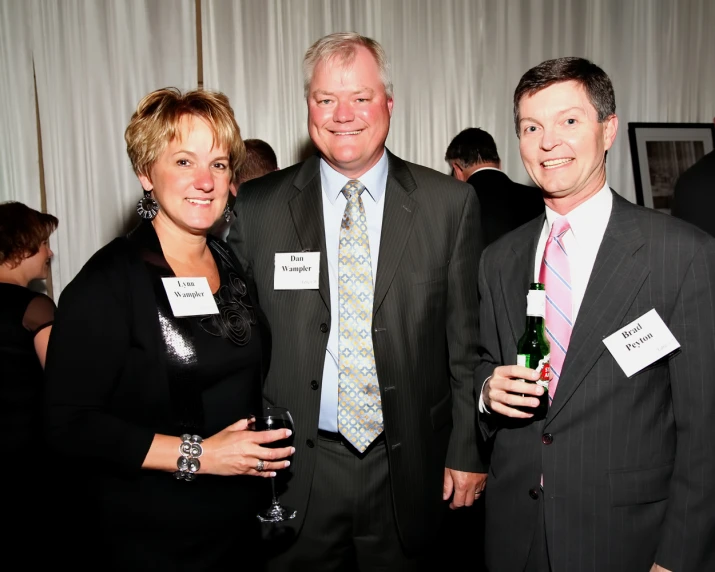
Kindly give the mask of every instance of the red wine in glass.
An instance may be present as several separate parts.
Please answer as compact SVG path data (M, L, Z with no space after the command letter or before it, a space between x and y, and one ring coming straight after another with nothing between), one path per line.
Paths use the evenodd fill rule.
M260 431L282 429L291 429L292 435L288 438L261 445L270 448L281 448L291 446L293 441L294 429L293 420L290 413L287 409L282 407L265 406L260 415L255 415L255 421L253 425L253 430ZM280 522L292 519L296 516L296 510L282 505L277 497L275 487L275 478L271 478L272 496L272 501L269 507L259 512L257 516L261 522Z

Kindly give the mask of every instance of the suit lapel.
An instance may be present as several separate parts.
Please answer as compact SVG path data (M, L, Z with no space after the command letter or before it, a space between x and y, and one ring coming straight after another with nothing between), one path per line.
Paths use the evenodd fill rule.
M546 217L542 215L519 231L512 241L513 257L503 262L500 271L500 281L515 346L523 333L525 327L526 307L526 297L530 285L534 280L534 272L536 245ZM505 363L512 363L516 356L503 356Z
M319 293L328 310L330 310L330 303L328 265L326 250L321 183L318 156L313 156L304 163L295 179L294 184L299 191L289 202L289 207L295 228L303 251L320 251Z
M418 204L409 196L417 185L407 167L404 161L394 156L386 149L389 163L381 235L374 299L373 314L378 310L388 290L404 252L412 227Z
M613 206L611 216L593 268L572 334L564 364L562 376L547 418L547 424L556 417L584 379L604 350L603 339L614 332L619 326L650 271L649 267L641 262L635 254L645 245L645 240L633 216L633 205L613 192Z

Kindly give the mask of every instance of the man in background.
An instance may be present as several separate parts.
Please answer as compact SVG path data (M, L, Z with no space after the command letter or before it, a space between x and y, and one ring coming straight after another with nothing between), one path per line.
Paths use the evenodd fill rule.
M271 146L266 142L260 139L253 138L244 140L246 151L246 158L235 173L229 188L230 192L228 206L228 218L224 215L216 224L210 233L226 241L231 226L235 219L234 206L238 190L241 184L249 180L260 177L271 172L278 170L276 154Z
M715 237L715 149L702 157L693 165L680 175L676 183L673 199L672 215L694 224Z
M541 63L523 74L514 94L514 117L522 160L532 180L543 190L546 214L518 228L484 250L479 273L480 313L480 361L475 370L475 385L481 394L479 420L484 435L494 438L486 497L485 554L489 572L699 572L715 569L715 441L711 425L715 414L715 303L715 238L674 217L630 203L607 185L605 155L617 136L618 120L612 81L601 68L583 58L561 58ZM545 283L545 333L550 343L550 381L542 388L537 370L517 365L517 341L524 331L529 287L531 282ZM546 391L547 416L538 420L532 413Z
M264 175L271 172L278 170L277 158L273 149L268 143L260 139L252 138L244 140L246 151L246 159L239 168L236 188L239 189L241 184L247 181Z
M385 148L394 103L387 57L380 43L354 33L336 33L320 39L306 52L303 65L309 134L319 153L303 162L241 185L229 243L257 287L259 303L272 328L271 366L264 384L264 397L270 403L290 409L294 420L296 453L284 475L278 474L281 502L298 511L294 519L282 525L284 539L293 531L296 538L282 554L270 547L269 570L352 571L414 570L421 562L446 509L472 505L483 489L486 475L477 450L476 407L472 377L477 358L478 298L474 284L482 246L478 199L470 187L436 171L401 160Z
M479 128L467 128L459 133L451 142L447 149L445 159L452 168L453 176L458 180L469 183L477 193L481 208L481 218L486 246L501 236L544 213L544 205L540 189L513 182L501 169L501 162L494 139L489 133Z

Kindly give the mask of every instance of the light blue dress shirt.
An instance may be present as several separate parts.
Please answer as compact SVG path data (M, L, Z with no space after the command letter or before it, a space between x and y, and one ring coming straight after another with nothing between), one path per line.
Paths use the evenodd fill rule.
M335 170L321 158L320 166L326 246L330 292L331 322L322 382L319 428L331 432L338 432L338 354L339 333L338 258L341 223L348 200L340 191L350 179ZM358 179L367 188L361 195L367 220L373 283L374 288L377 269L388 167L387 153L383 152L382 156L376 165Z

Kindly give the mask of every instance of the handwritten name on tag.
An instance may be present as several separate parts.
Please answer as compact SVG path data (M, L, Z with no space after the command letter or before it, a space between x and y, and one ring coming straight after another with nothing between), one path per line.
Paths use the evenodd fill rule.
M639 318L602 340L626 375L630 377L661 358L680 348L680 345L656 311L652 309Z
M320 252L298 252L296 253L275 253L275 261L274 290L287 290L318 289L319 281Z
M174 316L179 317L214 314L220 313L218 309L206 277L171 277L162 279Z

